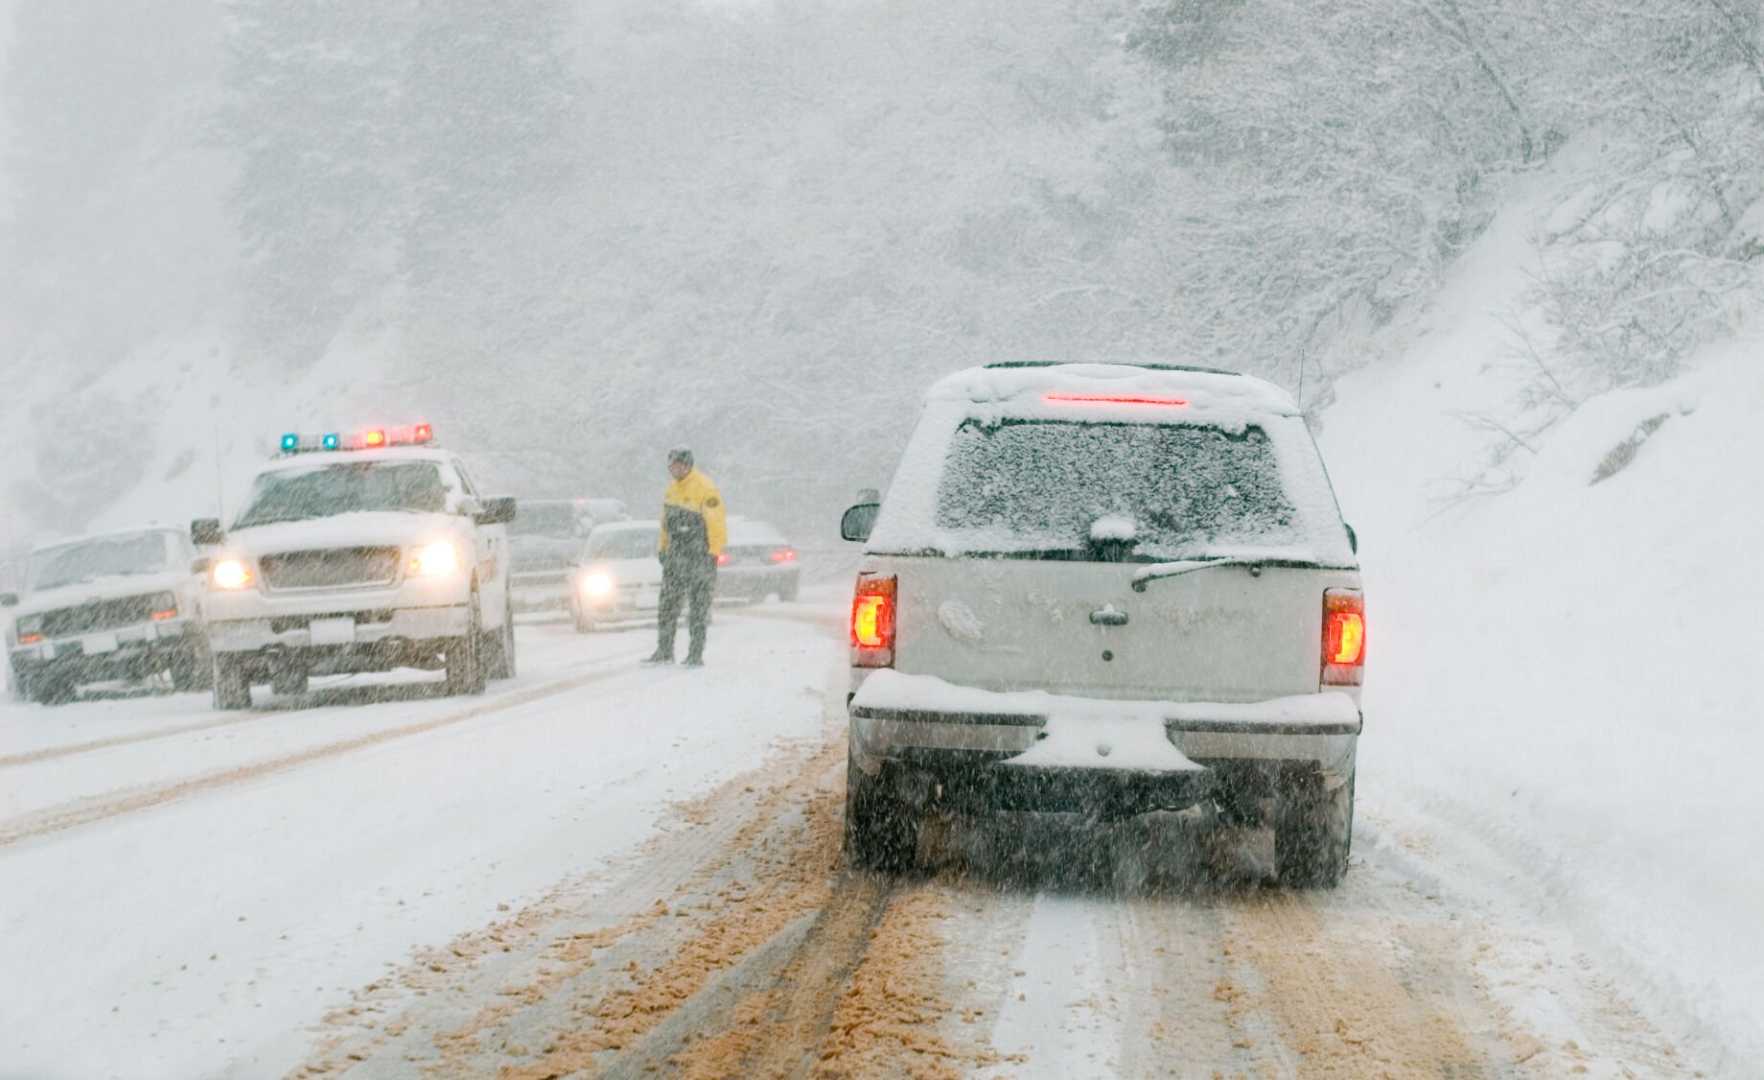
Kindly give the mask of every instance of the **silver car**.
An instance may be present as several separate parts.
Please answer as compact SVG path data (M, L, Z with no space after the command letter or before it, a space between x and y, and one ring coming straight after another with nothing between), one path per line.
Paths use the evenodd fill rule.
M1206 805L1233 819L1273 825L1279 876L1292 884L1333 886L1346 870L1351 839L1365 626L1356 540L1343 521L1307 424L1286 393L1261 380L1222 371L1118 365L1011 364L963 372L936 384L885 498L847 511L844 536L868 542L853 600L846 847L854 862L882 869L911 859L921 817L932 810L1079 812L1106 819Z

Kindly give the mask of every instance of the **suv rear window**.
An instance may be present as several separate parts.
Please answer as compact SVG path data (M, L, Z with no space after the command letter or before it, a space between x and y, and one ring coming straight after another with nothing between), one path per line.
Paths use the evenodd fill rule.
M1126 518L1133 522L1139 557L1167 558L1240 545L1290 544L1299 540L1295 510L1282 485L1274 448L1263 430L1252 425L1237 433L1210 426L1010 420L990 424L971 419L962 423L950 441L937 496L936 523L940 528L988 537L1008 546L1083 551L1099 518Z

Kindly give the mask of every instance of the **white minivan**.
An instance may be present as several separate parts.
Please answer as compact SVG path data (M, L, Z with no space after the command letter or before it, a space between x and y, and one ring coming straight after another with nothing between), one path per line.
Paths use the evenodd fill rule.
M848 509L841 532L866 544L853 601L846 846L855 864L890 870L911 862L925 813L1015 810L1084 813L1104 820L1205 805L1231 820L1272 824L1279 876L1289 884L1333 886L1345 872L1350 848L1366 627L1354 534L1343 522L1315 443L1290 396L1267 382L1233 372L1159 365L1014 363L964 371L936 383L884 499Z

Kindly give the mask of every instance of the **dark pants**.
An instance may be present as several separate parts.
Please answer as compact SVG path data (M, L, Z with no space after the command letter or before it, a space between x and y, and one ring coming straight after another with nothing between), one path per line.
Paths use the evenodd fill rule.
M689 607L688 624L690 639L688 659L702 659L716 578L715 559L707 555L669 557L664 554L663 559L663 580L658 609L658 654L665 656L673 656L679 614L683 603Z

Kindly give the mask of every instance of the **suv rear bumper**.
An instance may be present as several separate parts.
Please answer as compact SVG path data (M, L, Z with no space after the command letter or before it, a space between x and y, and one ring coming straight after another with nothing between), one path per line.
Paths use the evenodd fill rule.
M1128 814L1153 809L1182 809L1225 787L1238 791L1269 791L1294 774L1319 774L1326 789L1346 783L1353 774L1362 718L1357 702L1347 694L1330 692L1251 703L1163 703L1061 698L1044 694L994 693L954 687L931 679L895 676L881 692L856 694L849 709L852 761L869 776L887 770L931 781L943 801L997 809L1055 810L1112 807ZM1111 765L1104 754L1079 766L1040 765L1018 759L1046 739L1051 717L1064 716L1061 725L1083 725L1085 715L1107 715L1117 708L1121 714L1159 720L1168 743L1195 768L1179 769ZM924 707L913 704L914 690L924 691Z

